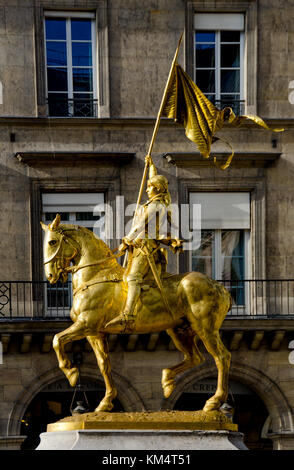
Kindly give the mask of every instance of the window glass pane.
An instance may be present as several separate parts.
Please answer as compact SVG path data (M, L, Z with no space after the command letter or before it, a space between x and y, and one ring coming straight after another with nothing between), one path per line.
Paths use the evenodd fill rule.
M63 93L49 93L48 96L48 106L49 116L67 116L69 115L68 102L68 95ZM55 218L56 214L55 212L55 214L52 220ZM63 220L67 220L69 219L65 219Z
M95 220L99 220L101 216L99 215L94 215L93 212L77 212L76 215L76 220L79 221L86 221Z
M201 70L201 69L196 71L196 83L202 92L207 93L214 93L215 91L215 74L214 70Z
M242 281L245 277L245 260L244 253L245 249L244 240L244 231L233 230L235 231L222 231L221 237L222 251L222 279L231 281L229 286L225 286L229 288L233 301L233 305L245 305L245 300L244 283Z
M240 49L239 45L224 44L226 45L221 45L221 67L240 67Z
M73 66L91 66L92 64L92 47L91 43L79 43L73 42L72 45L72 62Z
M221 31L221 42L240 42L240 31Z
M196 32L196 42L215 42L215 32L211 31L204 31L200 32Z
M62 309L71 307L71 299L69 283L62 284L59 280L55 286L51 286L48 282L47 285L47 306L50 310L50 308L60 309L60 313L62 313Z
M196 66L197 68L202 67L214 67L215 65L215 46L212 44L197 44L196 49Z
M48 90L49 91L67 91L67 69L63 68L47 68Z
M214 250L214 232L207 230L201 230L201 244L198 249L193 251L192 256L192 267L193 271L198 271L207 274L210 278L215 276Z
M65 66L67 65L67 61L66 42L57 42L47 41L46 43L47 61L47 65L52 66Z
M52 221L54 220L56 216L56 212L49 212L45 213L45 220L48 221ZM64 221L69 221L69 213L67 212L58 212L61 217L61 220Z
M61 18L55 19L51 18L47 18L45 22L46 35L46 39L65 40L66 38L66 23L65 19Z
M221 73L221 92L225 93L238 92L240 91L240 71L238 70L222 70Z
M73 90L76 91L92 91L93 89L92 69L86 69L88 68L80 69L74 68L73 71Z
M209 101L211 101L214 105L215 103L216 99L214 94L208 94L204 95L206 96Z
M91 20L79 19L75 19L71 21L71 30L72 40L91 40Z
M222 279L229 280L239 280L244 279L244 232L239 230L227 231L229 230L223 230L221 235L222 263Z

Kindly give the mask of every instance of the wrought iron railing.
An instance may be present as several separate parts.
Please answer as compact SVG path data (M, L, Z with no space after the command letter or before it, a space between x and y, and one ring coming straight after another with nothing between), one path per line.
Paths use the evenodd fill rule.
M214 103L217 108L222 109L226 107L231 107L236 115L240 115L245 113L245 100L236 100L221 98L223 99L218 100L214 100Z
M51 285L45 281L38 282L32 281L0 281L0 320L7 320L16 321L22 319L68 319L72 302L72 289L70 281L64 284L59 283ZM233 300L231 309L228 315L232 318L236 317L255 318L294 317L294 279L286 279L280 280L246 280L238 281L234 280L226 281L221 281L230 292Z
M47 115L51 117L98 117L98 100L91 99L85 98L65 99L47 98Z

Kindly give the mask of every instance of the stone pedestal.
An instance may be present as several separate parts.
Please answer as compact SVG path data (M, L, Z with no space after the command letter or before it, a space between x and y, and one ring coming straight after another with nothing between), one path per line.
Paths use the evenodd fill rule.
M46 433L40 434L41 442L36 450L174 450L248 450L243 442L243 435L237 432L237 426L221 412L215 411L209 412L197 411L193 412L181 411L166 411L162 412L120 413L90 413L66 418L55 423L49 424Z
M183 450L248 450L243 442L243 435L237 432L223 431L201 431L197 430L189 431L156 431L152 430L148 431L124 430L119 431L115 430L76 430L72 431L48 432L41 434L41 442L36 450L105 450L109 451L128 450L168 450L172 451Z

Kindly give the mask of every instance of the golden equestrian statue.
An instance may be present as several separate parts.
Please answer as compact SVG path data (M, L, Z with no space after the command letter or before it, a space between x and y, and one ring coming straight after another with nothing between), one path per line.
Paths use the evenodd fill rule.
M168 78L145 162L145 166L131 231L123 239L117 255L87 228L74 225L61 224L59 214L49 226L41 222L45 234L44 241L45 273L51 285L60 280L67 281L68 273L72 273L73 303L70 316L74 324L54 336L53 345L61 369L73 387L78 380L78 369L72 365L65 352L65 347L68 343L86 338L92 347L97 359L98 365L105 382L106 394L95 411L111 411L117 392L112 378L107 338L109 334L129 333L138 334L154 333L164 330L169 334L178 350L183 353L183 361L162 371L162 384L164 396L169 398L175 387L175 376L202 363L204 359L198 348L196 339L200 338L204 346L214 359L218 374L216 393L205 402L204 412L218 410L228 397L228 380L231 355L222 342L219 331L225 317L231 306L231 296L222 284L199 272L174 275L166 273L166 246L174 252L181 251L181 241L170 236L170 198L167 179L162 175L158 175L151 157L151 152L161 116L172 118L185 127L187 137L196 143L204 158L209 158L211 145L217 138L213 135L226 123L237 127L247 118L267 129L267 125L258 116L235 116L230 107L220 111L208 100L176 62L181 40L180 40ZM148 172L149 176L147 187L148 202L139 208ZM127 251L128 261L125 269L115 259ZM219 168L225 169L232 161L233 151L226 163Z
M120 313L129 317L136 310L135 318L128 324L127 331L136 334L145 334L166 330L177 348L184 356L183 362L162 371L162 383L164 397L169 397L175 387L175 376L202 363L204 359L196 344L196 335L201 339L206 349L214 358L218 371L218 383L216 392L205 404L204 411L218 410L226 400L228 393L228 376L231 356L220 339L219 330L224 319L231 306L231 298L229 292L219 283L209 278L204 274L193 272L187 274L171 275L164 273L160 278L160 283L169 305L167 306L156 279L152 278L147 267L150 252L135 257L135 266L139 266L143 289L136 285L138 277L135 273L135 294L127 295L127 283L124 278L124 268L118 264L116 257L105 243L86 228L75 225L61 224L59 214L50 225L41 223L45 234L44 243L45 269L46 277L52 285L60 279L65 282L70 271L72 273L73 303L70 315L73 323L69 328L55 335L53 345L60 367L73 387L78 380L78 369L72 366L65 352L66 344L86 337L95 353L100 370L105 382L106 394L95 411L111 411L117 392L112 378L107 339L109 333L120 333L125 332L126 321L120 319ZM159 276L162 259L151 252L154 262L153 267L158 270ZM139 248L134 248L134 256ZM132 278L127 282L132 284Z

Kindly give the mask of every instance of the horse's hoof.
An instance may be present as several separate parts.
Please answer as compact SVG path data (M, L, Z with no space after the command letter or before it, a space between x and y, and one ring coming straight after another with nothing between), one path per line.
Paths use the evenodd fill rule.
M79 372L77 368L75 367L71 369L66 373L66 375L68 380L71 386L74 387L76 384L79 376Z
M171 370L169 369L163 369L162 374L162 382L161 380L163 392L165 398L169 398L170 394L171 395L175 388L175 383L173 379L174 378L169 377L171 376Z
M101 402L95 410L95 412L108 412L112 410L114 405L111 403L103 403L103 399Z
M169 398L172 393L173 392L175 388L175 384L173 382L172 384L164 385L163 386L163 393L165 398Z
M222 402L218 399L215 398L207 400L203 409L203 411L207 412L210 411L218 411L220 408L222 404Z

